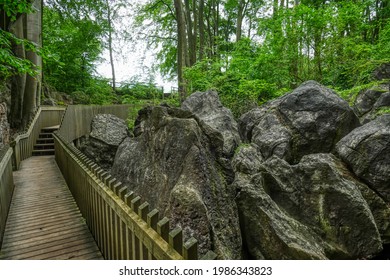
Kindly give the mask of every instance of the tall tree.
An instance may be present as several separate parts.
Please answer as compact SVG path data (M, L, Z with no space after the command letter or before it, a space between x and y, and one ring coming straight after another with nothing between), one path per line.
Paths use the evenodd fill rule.
M185 23L183 15L183 8L181 0L174 0L175 11L177 23L177 68L178 86L178 90L182 101L184 101L186 94L186 87L184 79L184 73L183 73L185 65L186 59L185 61L186 51L186 40Z
M11 90L11 102L10 123L11 127L19 129L26 127L26 126L40 104L42 78L42 74L40 70L42 65L42 59L36 50L42 46L41 40L42 36L42 14L43 0L37 0L32 1L28 0L22 0L17 2L5 0L0 7L2 16L1 25L2 32L8 32L16 37L12 40L19 43L14 44L14 53L22 60L28 60L33 67L32 71L21 71L12 77ZM35 47L25 47L31 43Z
M115 69L113 54L113 40L112 35L113 31L112 20L112 15L111 6L109 0L106 0L107 17L108 31L107 29L108 37L108 48L109 52L111 69L112 75L112 87L114 91L116 90L116 86Z

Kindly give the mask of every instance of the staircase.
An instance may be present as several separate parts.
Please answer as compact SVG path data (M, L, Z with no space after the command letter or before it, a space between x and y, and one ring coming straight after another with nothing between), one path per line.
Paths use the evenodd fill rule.
M33 150L32 153L33 156L54 155L55 151L54 146L54 142L53 133L57 130L58 130L59 126L55 126L51 127L48 127L41 129L41 131L35 145Z

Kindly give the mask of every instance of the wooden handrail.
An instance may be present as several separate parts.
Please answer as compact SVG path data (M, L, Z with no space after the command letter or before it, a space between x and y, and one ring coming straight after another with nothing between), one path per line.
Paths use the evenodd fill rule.
M7 218L13 192L14 188L14 185L12 171L12 155L13 151L9 146L5 146L0 152L0 250L1 248Z
M155 209L149 210L149 204L131 191L123 184L84 155L73 145L73 141L83 133L90 133L89 123L75 124L81 121L92 120L94 114L102 112L109 113L114 107L98 108L82 107L68 107L59 131L54 134L55 146L55 155L57 163L79 208L89 227L105 259L158 259L169 260L198 259L198 242L193 238L183 243L183 234L180 227L170 231L169 220L164 217L159 217L159 212ZM209 259L216 259L216 253L209 251L204 258ZM115 113L125 116L128 108L122 107L123 111ZM75 128L73 132L71 131L72 123Z
M139 197L133 198L134 195L130 192L116 180L83 155L74 147L66 144L56 132L55 137L56 160L73 195L80 210L106 259L151 259L178 260L183 259L183 252L174 250L183 246L182 239L176 237L173 243L165 239L156 231L158 224L155 210L149 212L145 203L139 206ZM190 248L186 247L185 257L196 259L196 241Z
M34 145L42 128L57 125L59 125L64 112L66 108L64 107L39 107L34 117L28 126L26 131L17 135L11 143L14 152L13 155L13 162L14 170L18 170L20 165L21 161L29 157L31 157L33 148Z

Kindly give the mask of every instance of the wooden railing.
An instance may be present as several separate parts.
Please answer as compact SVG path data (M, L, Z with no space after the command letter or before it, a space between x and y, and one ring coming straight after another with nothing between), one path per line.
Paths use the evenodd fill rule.
M193 237L183 245L182 232L180 228L169 232L169 220L165 218L159 221L159 214L157 210L149 211L149 205L146 201L141 204L141 199L106 172L86 157L72 145L67 145L60 135L55 134L56 161L75 199L84 218L96 240L98 245L106 259L160 259L165 260L173 259L177 260L184 259L198 259L197 242Z
M42 128L57 125L58 125L66 108L56 107L40 107L37 111L33 119L28 126L27 131L16 136L11 143L11 147L7 146L0 150L0 249L1 247L2 241L9 209L14 188L12 169L16 170L19 169L20 163L23 160L31 156L34 144Z
M74 108L70 105L66 111L60 130L54 135L55 143L55 155L57 163L80 210L103 255L107 259L158 259L165 260L198 259L197 239L191 238L184 244L182 230L178 228L170 230L169 219L160 216L158 210L149 211L149 204L131 191L124 185L80 152L73 144L76 136L80 137L85 133L89 133L90 127L87 123L75 125L75 130L71 132L72 122L92 120L91 112L103 112L108 113L112 110L119 112L115 107L107 108L85 108L86 113L82 107ZM210 251L201 259L213 259L217 256ZM124 117L127 109L122 108ZM85 116L84 120L75 116Z
M42 128L61 124L60 123L66 107L40 107L34 117L32 121L29 125L27 131L21 134L17 135L11 143L11 145L13 148L13 168L18 171L21 161L32 156L33 147L37 139Z
M5 227L12 196L14 188L14 185L12 171L12 155L13 151L9 146L5 146L0 151L0 249L2 244Z

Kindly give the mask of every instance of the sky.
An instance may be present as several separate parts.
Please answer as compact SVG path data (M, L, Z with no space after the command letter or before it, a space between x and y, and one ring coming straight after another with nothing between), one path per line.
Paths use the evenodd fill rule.
M154 58L156 51L152 49L148 50L145 42L134 40L129 40L125 41L118 38L114 38L114 64L117 84L128 81L133 77L140 77L137 80L145 81L149 77L156 60ZM125 33L129 33L132 19L129 15L133 14L128 6L119 12L120 15L127 15L117 18L122 18L121 20L117 21L115 26L117 37ZM102 55L102 61L97 66L97 73L102 76L111 79L112 77L108 50L105 50ZM154 72L156 86L164 86L164 92L170 92L172 86L177 86L175 81L169 81L161 76L158 72ZM134 0L132 4L143 3L146 1L144 0ZM131 36L134 38L138 36Z
M133 77L137 76L142 79L146 79L148 75L147 73L151 70L155 62L153 50L146 50L145 54L145 48L130 49L132 48L122 49L122 54L118 56L114 60L114 64L117 84L128 81ZM111 79L112 78L110 62L109 61L109 53L107 49L102 55L103 61L97 65L97 73L102 76L106 78ZM176 83L163 78L159 73L155 73L155 85L164 87L164 92L170 92L172 86L175 87Z

